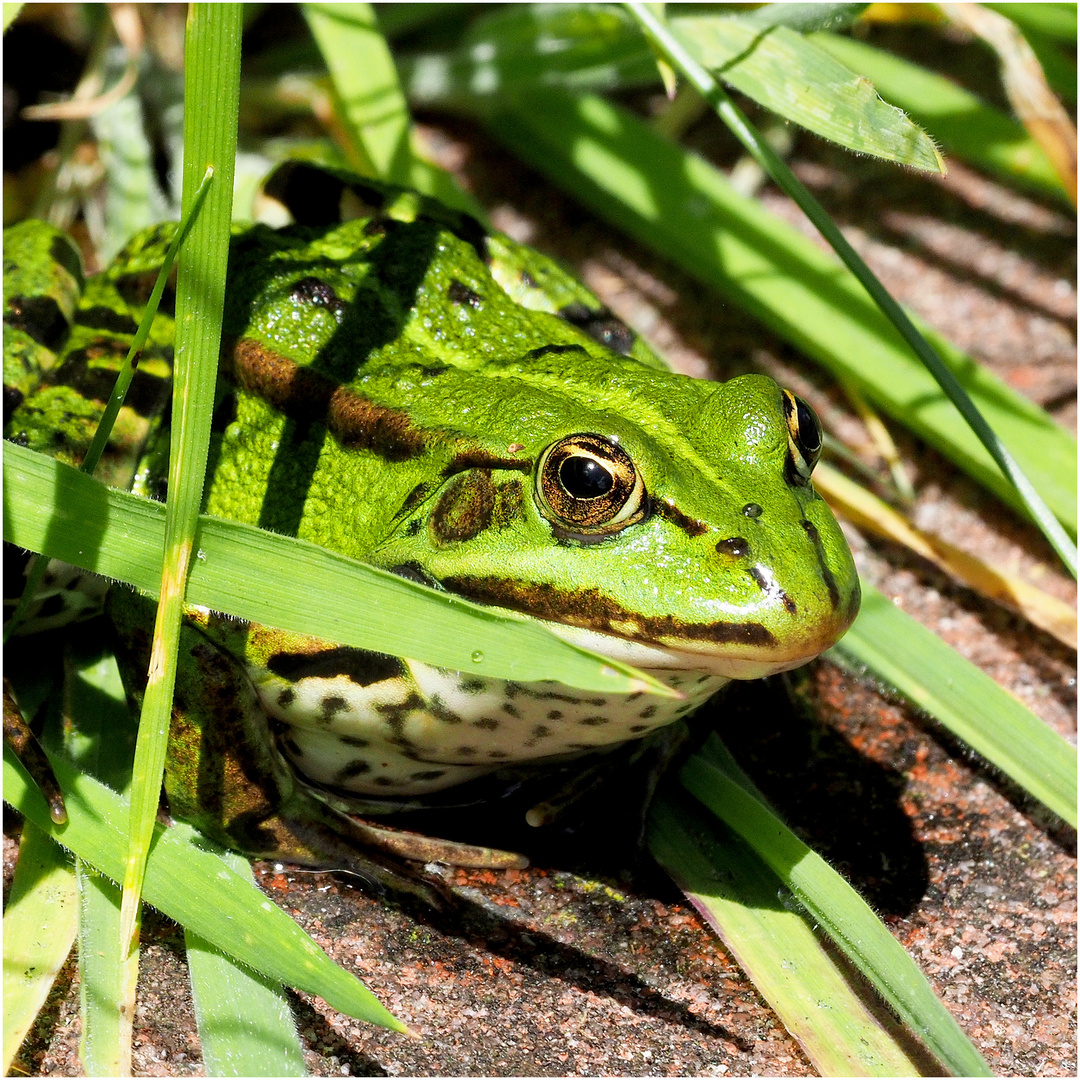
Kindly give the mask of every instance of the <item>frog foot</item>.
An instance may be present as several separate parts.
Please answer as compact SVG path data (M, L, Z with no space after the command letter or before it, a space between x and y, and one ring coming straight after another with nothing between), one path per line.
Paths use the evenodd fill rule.
M425 863L441 863L450 866L485 869L526 869L529 865L529 859L520 853L428 836L420 833L377 826L353 819L353 825L364 834L366 847L384 852L392 857Z

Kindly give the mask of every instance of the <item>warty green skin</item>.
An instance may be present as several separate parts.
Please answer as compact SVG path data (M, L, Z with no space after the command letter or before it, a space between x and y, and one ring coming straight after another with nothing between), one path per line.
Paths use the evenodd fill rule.
M687 695L684 701L584 695L550 683L525 686L450 672L191 611L186 625L169 772L173 809L241 850L324 862L326 813L294 773L343 793L406 796L440 790L506 764L553 760L641 737L693 708L730 678L752 678L802 664L838 640L858 611L858 580L845 542L828 509L798 469L782 390L764 376L747 376L719 385L675 375L554 263L502 236L483 237L475 223L417 195L336 176L332 180L352 220L237 231L230 255L223 358L207 497L207 512L292 534L481 602L526 613L585 645L653 669ZM544 450L576 435L599 437L628 456L638 511L605 533L566 525L541 490ZM114 358L127 331L166 231L138 237L105 274L91 280L57 371L77 372L76 351ZM8 436L77 461L80 449L43 424L42 396L62 391L47 384L15 409ZM121 598L110 605L131 652L125 679L137 694L149 618L139 601ZM163 464L151 450L139 471L138 490L158 491ZM170 319L158 317L148 356L167 360ZM206 788L208 746L225 760L213 791ZM127 419L153 433L151 410L138 405ZM317 840L287 824L298 817L319 822Z

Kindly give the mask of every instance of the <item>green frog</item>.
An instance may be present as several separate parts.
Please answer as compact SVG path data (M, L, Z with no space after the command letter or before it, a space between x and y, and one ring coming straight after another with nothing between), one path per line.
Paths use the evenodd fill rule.
M802 665L838 640L858 612L859 581L841 531L810 480L823 440L813 410L767 377L748 374L718 385L671 373L645 343L554 262L427 197L330 169L288 162L265 187L290 224L236 228L230 250L221 362L205 501L206 512L304 539L480 604L525 614L577 644L649 670L681 696L616 695L493 679L318 640L192 608L185 617L166 780L172 811L248 855L319 864L350 862L379 878L358 848L397 848L341 811L421 799L504 768L599 754L676 722L732 679L753 679ZM86 283L71 240L41 223L24 223L5 239L5 405L7 438L78 464L142 311L173 226L137 235L109 268ZM159 314L99 475L151 497L163 497L172 322L167 300ZM125 686L136 699L145 679L153 610L129 590L113 589L106 603L123 645ZM59 618L74 575L55 570L37 618Z

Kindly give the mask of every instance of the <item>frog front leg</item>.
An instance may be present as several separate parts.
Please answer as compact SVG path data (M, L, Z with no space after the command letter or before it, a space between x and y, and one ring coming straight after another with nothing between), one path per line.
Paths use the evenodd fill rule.
M182 628L164 785L172 813L220 844L253 857L350 871L385 893L409 893L439 907L443 901L434 882L418 877L400 858L391 832L366 826L326 804L296 777L277 751L270 723L240 661L205 635L187 619ZM150 651L153 603L125 591L113 590L106 606L119 636L118 659L125 686L135 705L141 703Z

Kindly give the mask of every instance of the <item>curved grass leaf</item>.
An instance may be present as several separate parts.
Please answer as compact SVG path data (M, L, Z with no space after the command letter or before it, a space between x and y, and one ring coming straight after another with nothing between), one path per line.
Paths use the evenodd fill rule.
M871 79L877 89L889 102L898 106L939 140L947 151L977 167L1068 202L1067 195L1049 158L1018 121L990 106L953 81L888 52L849 37L818 32L810 39L849 68Z
M685 799L658 796L649 813L648 848L715 931L822 1076L891 1076L920 1075L920 1065L868 1006L866 989L826 950L800 910L781 899L785 891L780 882L751 848L721 825L709 821Z
M345 152L351 166L366 175L412 187L485 221L484 211L476 201L461 190L448 172L417 157L412 148L411 119L393 60L370 3L304 3L301 9L329 72L336 111L341 124Z
M791 28L782 25L760 26L747 20L709 16L685 16L671 22L696 60L714 75L773 112L851 150L925 170L944 173L944 164L931 139L898 109L882 100L873 86Z
M623 693L644 690L668 697L673 693L665 684L627 665L588 652L561 640L535 621L499 614L335 554L313 544L202 515L195 543L196 557L189 578L186 601L262 623L346 644L415 658L444 667L522 681L553 679L581 688ZM8 541L131 584L145 593L157 593L164 531L164 511L161 505L106 486L53 459L7 443L4 453L4 530Z
M869 585L864 584L861 610L849 632L829 655L865 666L901 692L1073 827L1077 824L1077 750L983 672Z
M745 13L739 12L737 17L750 24L760 27L783 25L804 34L821 30L840 31L851 25L870 5L866 3L819 3L782 2L764 4ZM678 8L669 14L669 18L678 18Z
M591 95L573 96L555 88L503 100L484 122L521 157L602 216L736 302L921 437L1011 506L1022 508L1022 500L928 372L850 272L789 225L734 190L722 174L698 156L668 142L627 111ZM1021 465L1039 493L1072 534L1076 529L1076 441L1045 413L933 331L923 329L925 336Z
M185 34L184 100L185 110L182 218L193 218L190 231L180 250L177 263L175 352L163 566L147 684L143 699L130 794L129 849L122 885L120 948L133 951L142 881L158 807L170 724L183 602L205 476L214 403L230 231L237 130L242 5L236 3L194 4L189 11ZM122 997L124 1015L135 1016L134 963ZM211 169L215 180L203 196L203 182Z
M392 1016L356 978L337 966L293 920L213 854L174 835L175 831L155 824L154 839L147 862L144 899L168 917L199 934L236 959L272 979L323 998L332 1007L351 1016L398 1031L406 1031L406 1026ZM69 817L66 826L52 825L44 799L10 750L4 746L3 798L60 844L115 881L122 877L126 854L127 805L118 795L56 756L51 761L65 793Z
M82 1028L79 1055L87 1076L123 1076L125 1067L130 1073L131 1026L120 1009L127 966L137 967L138 949L133 949L133 955L121 958L117 945L120 938L121 890L115 883L99 873L83 859L76 859L76 871L79 894L79 935L78 940L80 1016Z
M278 982L248 970L194 931L185 930L186 953L204 1066L209 1076L305 1076L306 1071L295 1024L287 998ZM219 857L254 888L254 879L249 862L241 856L224 851ZM192 840L199 835L186 826L176 826Z
M42 831L32 824L25 824L15 874L3 919L3 1075L9 1075L11 1064L67 957L75 940L78 918L75 876L70 857Z
M925 977L861 897L835 870L796 837L770 809L715 734L686 764L679 776L687 789L745 841L763 858L791 893L900 1016L952 1073L958 1076L991 1076L989 1067L936 996Z
M1024 31L1033 30L1067 43L1075 44L1077 40L1077 4L1068 2L1027 3L1005 2L992 2L983 5L1010 19Z

